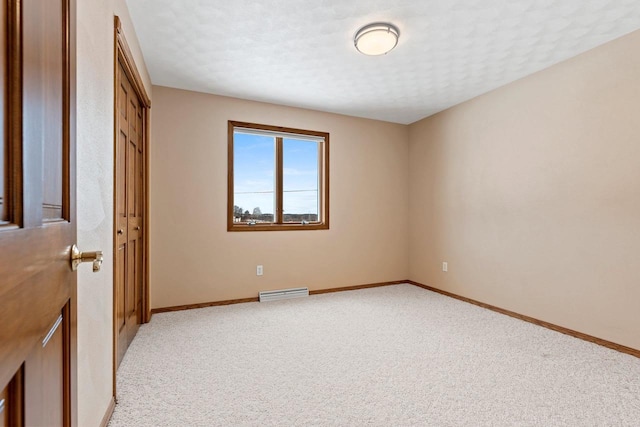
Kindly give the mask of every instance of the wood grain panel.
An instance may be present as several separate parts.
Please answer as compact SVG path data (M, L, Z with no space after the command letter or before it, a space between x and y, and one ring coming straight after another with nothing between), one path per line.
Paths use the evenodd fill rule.
M33 425L72 426L77 424L76 326L76 277L69 264L70 249L76 238L75 211L75 0L9 0L2 2L2 14L8 16L0 31L4 56L1 69L3 131L2 136L3 202L6 201L5 218L14 223L0 233L0 383L2 390L9 384L9 426ZM64 311L64 320L43 348L42 339ZM69 222L42 223L49 217L60 217L64 204Z
M41 199L41 217L45 220L58 219L62 217L63 147L63 86L64 82L63 49L63 7L61 1L43 0L28 0L23 2L24 14L30 18L23 20L23 59L24 63L23 78L23 104L31 112L23 117L23 134L25 139L38 141L42 144L41 165L31 164L32 168L42 167L41 171L32 171L33 175L40 175L42 180Z
M142 229L143 207L142 192L144 187L143 158L144 153L143 148L144 126L143 115L144 108L134 88L121 63L119 63L117 70L118 99L116 100L117 110L117 128L119 136L116 149L116 209L118 240L118 255L115 266L117 277L121 278L121 282L117 283L115 295L118 312L116 314L117 321L116 358L118 366L144 318L142 312L144 243Z
M8 417L10 401L9 403L9 383L5 388L0 391L0 427L8 427L10 422Z
M126 351L128 339L126 331L126 311L125 298L126 292L125 288L126 284L126 272L124 268L117 268L115 274L115 286L116 290L115 301L114 300L116 315L115 323L117 346L116 344L117 352L116 358L118 367ZM126 265L126 248L125 244L121 244L118 248L116 255L116 262L118 266L122 265Z
M127 247L127 281L125 301L126 305L127 341L127 347L131 344L139 328L139 313L137 307L136 301L140 293L138 288L140 272L138 266L137 258L140 256L138 241L136 238L129 240Z
M135 162L137 134L136 130L138 105L136 96L132 92L130 83L123 71L121 71L123 84L126 83L128 89L127 108L127 131L126 164L125 168L126 172L125 180L126 184L126 213L128 220L132 217L135 217Z
M63 402L64 364L64 325L55 323L58 317L57 315L52 321L47 333L52 332L46 344L37 345L25 362L25 389L29 392L25 393L25 424L29 426L42 426L55 427L64 425Z
M127 217L130 219L136 217L136 201L137 197L136 174L136 159L137 149L131 138L136 138L135 131L132 126L128 136L129 142L128 146L126 175L127 197Z
M115 272L114 295L115 317L115 367L119 366L128 346L127 321L127 287L128 233L127 184L126 178L129 125L129 100L130 88L123 72L122 67L118 66L116 73L116 83L118 90L116 98L116 127L118 134L116 145L115 193L116 217L116 232L117 250L114 268Z
M51 325L51 319L56 319L69 297L70 290L67 285L51 286L54 281L63 281L69 277L69 267L67 259L62 261L24 282L11 287L0 296L3 303L3 309L0 313L0 324L4 325L0 335L0 384L6 384L13 376L16 370L26 358L33 347L33 342L45 336ZM37 312L32 309L36 306L43 308ZM25 320L23 314L29 312L29 318ZM24 298L25 293L29 295L30 299Z
M7 72L8 74L7 64L7 4L5 0L0 3L0 115L2 126L0 133L0 225L7 222L8 218L5 205L6 195L5 183L7 182L5 174L7 170L5 163L7 159L7 155L6 151L7 145L7 130L8 118L6 114L7 98L8 91L7 84Z
M10 381L2 390L0 394L0 427L12 427L24 425L23 397L23 366L21 366Z
M22 126L22 108L23 104L22 93L22 83L23 79L22 72L22 17L20 5L17 1L2 2L6 5L7 20L6 37L6 73L7 77L5 98L7 103L5 111L6 125L6 137L4 149L5 156L4 161L5 168L4 199L3 205L6 217L6 222L13 225L3 229L13 228L24 224L23 206L24 196L23 192L25 179L23 163L24 154L23 149Z
M116 180L116 205L117 227L117 233L122 236L126 231L126 220L127 216L126 207L126 180ZM116 168L121 168L118 170L125 170L126 164L126 159L127 137L126 133L120 131L119 135L118 146L118 151L116 159Z
M148 160L145 149L148 139L148 118L150 102L130 51L119 18L114 16L115 74L115 123L116 141L115 160L116 164L115 177L115 226L117 233L114 249L118 254L114 259L115 280L114 285L114 343L113 390L115 399L116 387L116 371L130 343L133 339L141 323L150 321L150 313L145 312L148 308L149 291L148 284L148 260L146 256L148 245L148 237L146 232L148 213L147 181L148 171Z
M136 245L135 240L130 240L127 244L127 263L126 274L127 272L125 291L125 314L128 324L132 320L135 310L134 297L135 299L135 278L136 272L135 265Z
M142 218L144 202L144 153L143 149L144 145L144 132L143 109L141 106L138 110L136 121L137 138L136 145L137 150L135 159L136 167L136 200L135 213L136 217Z
M22 74L22 115L21 130L22 142L23 192L24 196L22 225L26 228L37 227L42 224L43 178L43 139L47 130L45 126L45 83L44 78L46 71L44 32L45 26L45 6L38 0L28 0L21 3L22 9Z

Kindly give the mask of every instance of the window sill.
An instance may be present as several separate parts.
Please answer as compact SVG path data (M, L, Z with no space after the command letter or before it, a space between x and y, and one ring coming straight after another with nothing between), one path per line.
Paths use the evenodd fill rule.
M324 230L329 229L329 223L303 224L294 224L258 224L254 225L242 224L233 224L227 226L227 231L237 232L236 231L242 232L261 231L293 231L316 230Z

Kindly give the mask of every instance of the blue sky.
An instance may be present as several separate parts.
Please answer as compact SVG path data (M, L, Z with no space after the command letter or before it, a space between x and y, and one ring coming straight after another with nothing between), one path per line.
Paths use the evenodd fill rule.
M252 212L255 207L259 207L262 213L274 213L275 197L275 138L266 136L236 133L234 137L234 204ZM316 142L284 138L283 143L283 161L284 165L283 176L284 197L283 206L285 213L301 214L306 213L318 213L317 199L318 181L317 167L318 163L318 147Z

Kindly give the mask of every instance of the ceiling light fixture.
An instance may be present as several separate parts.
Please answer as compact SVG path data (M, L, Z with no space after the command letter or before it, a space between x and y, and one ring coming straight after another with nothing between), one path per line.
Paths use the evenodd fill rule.
M398 42L399 36L399 32L398 28L391 24L385 23L372 23L361 28L356 34L354 38L354 44L357 50L366 55L375 56L385 54L394 49Z

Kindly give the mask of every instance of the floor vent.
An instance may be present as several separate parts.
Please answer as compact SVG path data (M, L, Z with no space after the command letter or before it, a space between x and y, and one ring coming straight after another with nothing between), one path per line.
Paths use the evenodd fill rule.
M309 295L309 291L306 287L304 288L294 288L281 290L263 291L259 292L259 301L264 302L278 300L296 298L301 297L305 297Z

